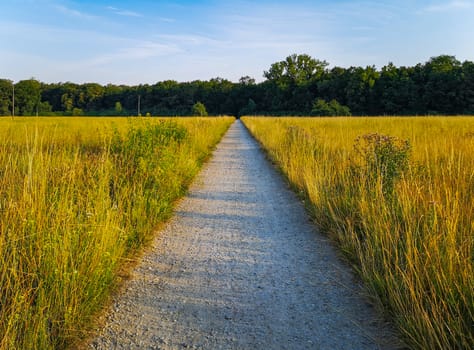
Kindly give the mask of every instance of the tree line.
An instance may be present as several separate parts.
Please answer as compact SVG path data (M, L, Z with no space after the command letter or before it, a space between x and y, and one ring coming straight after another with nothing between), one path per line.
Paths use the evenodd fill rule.
M202 114L219 115L407 115L474 114L474 63L470 61L459 62L454 56L442 55L411 67L397 66L391 63L379 69L374 66L345 68L339 67L328 68L328 63L304 54L298 55L294 54L279 62L274 63L264 74L265 80L259 84L249 76L242 77L237 83L221 78L216 78L206 81L178 82L171 80L135 86L90 83L76 84L71 82L61 83L44 83L34 79L24 80L15 83L6 79L0 79L0 115L14 115L18 116L35 115L176 115Z

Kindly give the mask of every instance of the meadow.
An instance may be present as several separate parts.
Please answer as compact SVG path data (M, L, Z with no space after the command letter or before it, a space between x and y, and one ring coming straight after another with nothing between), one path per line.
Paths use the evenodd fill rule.
M184 194L193 177L235 118L33 118L0 118L0 349L60 349L75 346L88 335L97 314L104 306L119 283L125 266L133 262L141 247L152 239L155 227L171 215L173 203Z
M305 202L314 220L323 231L335 240L346 258L362 278L373 301L383 309L396 326L409 347L415 349L474 349L474 118L465 117L309 118L279 118L243 117L244 124L259 141Z

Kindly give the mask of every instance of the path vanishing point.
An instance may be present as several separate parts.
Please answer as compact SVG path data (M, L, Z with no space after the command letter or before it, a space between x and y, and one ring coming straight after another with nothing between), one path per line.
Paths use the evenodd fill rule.
M99 335L88 344L89 349L355 349L400 349L390 328L368 303L359 284L347 264L342 263L333 246L310 221L303 206L265 157L258 145L239 120L233 124L216 149L212 158L195 180L187 196L178 204L174 217L164 227L111 306Z

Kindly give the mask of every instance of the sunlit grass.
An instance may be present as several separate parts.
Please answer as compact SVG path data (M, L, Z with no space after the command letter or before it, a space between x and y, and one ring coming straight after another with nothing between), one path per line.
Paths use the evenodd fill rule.
M324 231L333 237L360 274L374 298L383 305L400 330L407 343L414 349L473 349L474 343L474 118L463 117L425 118L255 118L245 117L244 123L269 152L269 156L280 166L290 181L306 199L314 218ZM393 143L408 141L409 149L406 155L408 162L406 167L394 160L404 156L394 148L382 148L386 155L382 156L369 147L361 148L367 153L363 159L376 159L378 166L361 165L360 147L356 138L370 134L390 136ZM366 136L367 141L382 147L380 138ZM393 176L393 189L384 187L388 176ZM400 167L394 174L383 169L390 167Z
M14 118L0 119L0 349L56 349L74 345L90 328L94 315L103 305L118 279L117 274L122 266L142 244L149 241L157 224L170 216L173 202L182 195L205 159L231 123L234 118L175 118L166 120L151 118Z

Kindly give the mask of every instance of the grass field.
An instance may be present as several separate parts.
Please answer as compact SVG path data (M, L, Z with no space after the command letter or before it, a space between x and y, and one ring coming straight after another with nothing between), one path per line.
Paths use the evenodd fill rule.
M56 349L72 347L90 330L94 316L101 308L118 282L120 269L131 259L140 247L151 239L154 227L170 216L173 202L182 195L203 162L235 118L30 118L0 119L0 349Z
M271 118L244 117L243 121L288 178L290 182L305 199L314 219L326 233L333 237L363 279L375 301L380 303L391 317L409 346L414 349L474 349L474 118L463 117L415 118Z

